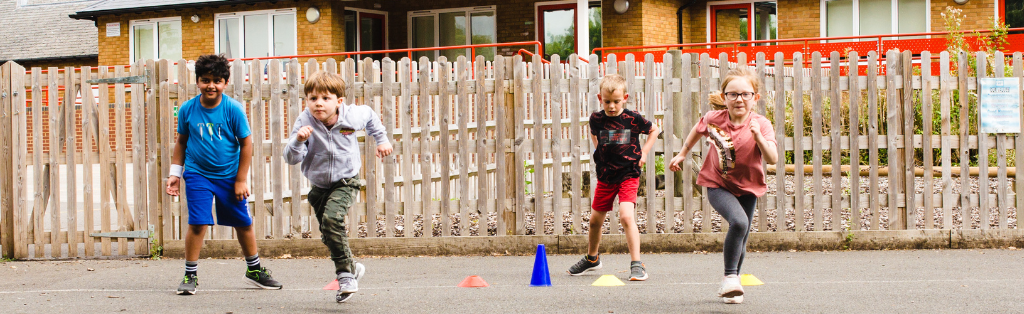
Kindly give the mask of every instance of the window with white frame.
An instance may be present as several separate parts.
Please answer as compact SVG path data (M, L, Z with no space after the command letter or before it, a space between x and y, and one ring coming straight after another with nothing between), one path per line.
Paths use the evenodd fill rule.
M216 53L224 54L227 58L244 58L295 55L297 51L296 10L292 8L288 9L242 12L215 14Z
M826 18L822 20L822 32L826 37L894 34L927 32L929 28L929 0L822 0L821 7Z
M409 47L417 48L497 43L495 6L483 6L481 7L457 8L449 9L409 12ZM428 51L415 53L414 57L426 56L430 58L437 58L440 54L445 56L452 61L460 55L470 56L473 52L469 49L463 50L458 49L454 50ZM492 61L496 51L494 47L476 48L475 55L482 55ZM467 57L471 59L475 57Z
M130 28L130 60L132 64L137 60L160 59L177 60L181 59L182 53L182 45L181 24L179 16L171 18L152 19L142 20L134 20L129 22Z

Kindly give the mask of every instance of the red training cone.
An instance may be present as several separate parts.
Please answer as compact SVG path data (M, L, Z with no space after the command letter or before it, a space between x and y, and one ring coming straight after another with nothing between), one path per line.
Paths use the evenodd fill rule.
M337 280L335 280L323 287L323 290L339 290L339 285Z
M463 280L457 287L467 287L472 288L485 287L489 286L482 278L476 275L472 275Z

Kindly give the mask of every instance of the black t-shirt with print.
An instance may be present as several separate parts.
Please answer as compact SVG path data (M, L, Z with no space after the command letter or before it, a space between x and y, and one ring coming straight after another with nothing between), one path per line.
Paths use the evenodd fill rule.
M610 117L602 110L594 112L590 117L589 121L592 135L598 137L598 145L592 157L597 165L597 179L603 183L616 184L630 178L638 178L640 174L639 160L642 154L642 146L639 141L639 134L649 134L652 128L652 123L639 114L628 109L623 109L622 113L615 117Z

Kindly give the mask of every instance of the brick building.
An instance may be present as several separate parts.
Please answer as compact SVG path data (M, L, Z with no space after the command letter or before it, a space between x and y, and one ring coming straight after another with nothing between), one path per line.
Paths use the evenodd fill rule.
M108 0L97 2L76 12L70 17L96 21L99 64L127 64L138 58L194 59L202 54L223 53L232 58L299 55L342 52L541 40L547 54L588 50L598 47L640 46L721 41L848 36L940 31L945 29L940 13L948 6L960 8L968 18L961 29L982 29L990 27L990 18L1008 16L1011 26L1024 26L1024 0L967 0L963 5L950 0L782 0L771 1L739 0L712 1L700 0L579 0L557 1L519 0L356 0L340 1L318 0L270 1L236 0L210 1L134 0ZM495 54L512 55L521 47L533 51L531 46L478 49L477 54L489 56ZM469 54L461 50L416 53L429 56ZM585 19L577 13L586 9ZM406 54L393 54L394 59Z

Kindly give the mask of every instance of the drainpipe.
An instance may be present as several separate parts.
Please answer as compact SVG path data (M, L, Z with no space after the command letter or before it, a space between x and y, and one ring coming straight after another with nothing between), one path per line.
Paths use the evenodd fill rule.
M687 0L684 4L679 7L676 13L678 26L677 29L678 43L683 43L683 20L682 15L683 11L689 7L696 0Z

